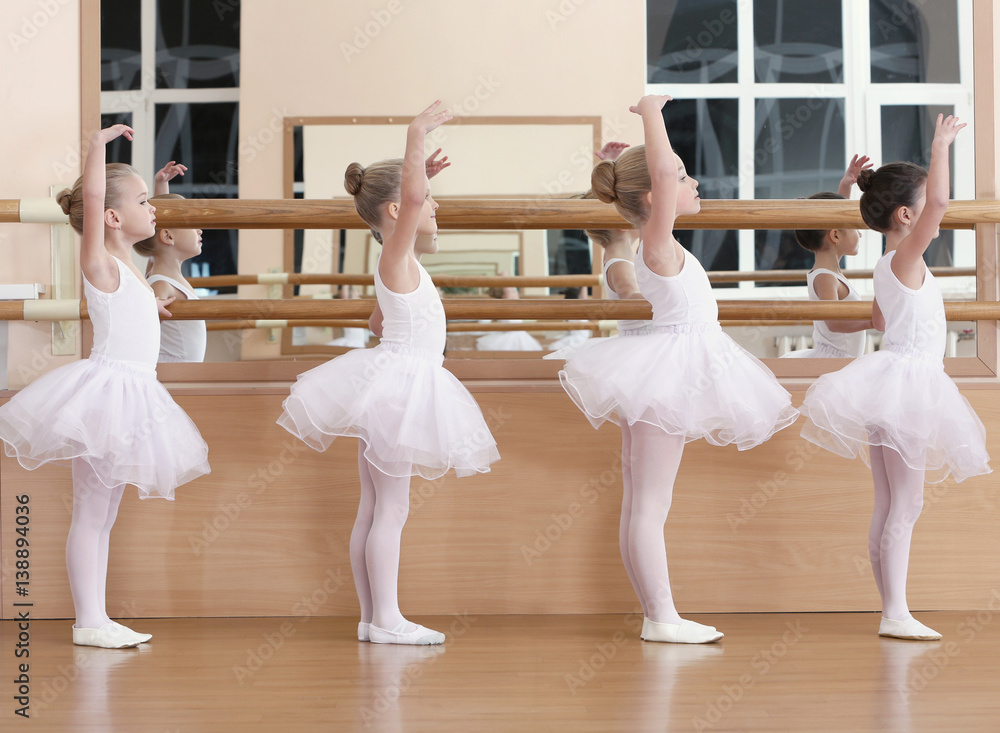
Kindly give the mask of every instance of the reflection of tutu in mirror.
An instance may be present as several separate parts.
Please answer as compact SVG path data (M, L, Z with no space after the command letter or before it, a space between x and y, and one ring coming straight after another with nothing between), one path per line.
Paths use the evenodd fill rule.
M542 347L539 341L525 331L513 331L489 333L477 339L477 350L490 351L541 351ZM520 323L520 320L499 321L505 323Z
M421 265L418 289L403 296L386 289L375 267L376 289L384 316L384 334L378 347L348 352L298 376L277 423L318 451L323 451L339 436L358 437L365 443L364 457L377 469L391 476L419 475L432 480L454 469L459 476L488 471L490 463L500 458L494 440L471 393L442 365L445 336L444 315L440 300L428 274Z

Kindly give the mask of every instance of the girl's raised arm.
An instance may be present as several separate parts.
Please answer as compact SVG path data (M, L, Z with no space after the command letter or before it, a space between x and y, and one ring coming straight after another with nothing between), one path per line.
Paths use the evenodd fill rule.
M435 112L441 103L439 99L417 116L409 125L402 172L400 205L393 230L383 241L383 252L380 262L380 274L390 289L397 290L390 281L399 278L405 279L410 267L411 254L423 206L430 192L427 174L427 163L424 156L424 145L426 134L453 118L448 112Z
M662 116L662 107L673 98L667 95L647 95L640 100L638 104L630 107L630 111L640 115L643 122L646 160L651 182L650 215L643 229L643 254L653 255L646 263L656 274L667 275L676 274L683 262L674 244L672 232L676 216L676 204L679 181L677 158L671 146Z
M120 136L125 136L129 141L133 139L134 131L130 126L120 124L95 132L92 136L83 174L82 193L84 214L81 247L81 269L89 281L100 289L109 291L114 288L118 278L117 267L105 247L104 237L106 185L106 144Z
M926 195L924 208L911 230L898 245L892 261L892 270L898 279L909 287L919 288L924 278L924 268L923 255L930 243L936 236L942 219L949 203L950 184L949 167L949 148L959 132L966 124L959 124L958 118L950 115L946 118L939 114L931 150L931 158L926 185Z

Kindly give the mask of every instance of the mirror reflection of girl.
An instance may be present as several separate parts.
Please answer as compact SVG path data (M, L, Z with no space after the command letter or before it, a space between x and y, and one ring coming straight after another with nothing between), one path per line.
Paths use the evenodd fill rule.
M8 454L29 470L53 461L72 461L73 514L66 546L66 562L76 618L72 631L74 644L110 648L134 647L152 638L110 620L105 606L110 536L127 483L137 487L140 498L158 497L173 500L176 487L209 472L208 449L196 426L155 378L160 332L159 315L170 316L148 285L131 261L132 245L155 232L155 207L149 202L146 184L131 165L105 164L107 143L121 136L131 140L135 132L128 126L116 125L93 134L82 178L57 197L74 230L81 234L81 266L87 303L95 338L90 357L45 374L0 407L0 435Z
M756 446L797 419L790 397L764 365L732 341L719 327L717 303L702 265L676 241L672 232L677 216L696 214L700 209L697 185L671 147L661 111L669 96L648 95L629 110L642 116L646 145L628 149L615 161L601 161L592 172L592 188L601 201L614 204L621 215L640 231L640 243L634 262L637 284L653 308L653 320L637 335L588 341L567 362L559 377L568 394L596 428L608 420L623 426L623 472L630 472L624 486L621 533L627 538L623 559L645 615L641 637L648 642L711 643L723 637L716 628L680 618L675 606L669 579L663 531L685 442L703 438L716 445L736 444L741 450Z
M525 330L513 330L487 333L477 339L477 350L496 351L541 351L542 347L539 341ZM520 299L519 289L515 287L503 287L499 288L490 288L488 292L490 297L500 299ZM519 319L506 319L495 322L516 324L523 322ZM504 272L500 276L506 276L510 273Z
M815 255L815 266L807 273L807 289L810 300L843 301L860 301L860 296L844 275L840 266L841 258L858 254L860 234L854 229L836 229L832 230L796 230L795 234L798 244ZM814 321L813 348L794 351L783 356L796 358L856 358L864 353L866 338L865 331L874 327L871 320L846 320L833 319L825 321ZM842 200L850 198L851 189L861 171L870 169L867 156L854 155L836 193L822 192L809 196L807 200Z
M346 327L342 329L342 335L326 343L330 346L337 346L351 348L366 348L369 337L369 330L366 328ZM338 294L340 299L360 299L361 296L355 287L351 285L341 285L339 289Z
M801 433L808 440L848 458L861 456L872 469L875 494L869 537L870 562L883 605L878 635L917 640L935 640L942 636L912 617L905 597L911 534L922 509L924 481L939 482L950 476L957 482L990 471L983 424L942 368L947 332L941 289L922 258L935 237L949 201L949 148L963 125L955 117L938 115L929 171L907 162L888 163L875 171L863 170L858 179L861 215L868 227L885 235L886 251L874 269L873 324L884 333L882 349L855 360L839 371L821 376L808 390L801 410L808 419Z
M443 644L445 635L409 621L399 611L397 589L401 532L408 513L411 475L436 480L453 468L459 477L487 471L500 454L478 406L466 388L442 365L446 334L444 312L438 291L417 258L436 249L436 204L431 196L427 173L441 163L422 159L426 134L452 118L434 103L413 120L408 127L405 158L378 162L366 167L353 162L345 173L345 188L354 197L356 209L383 246L374 274L379 313L372 318L373 331L382 337L377 348L353 350L299 376L277 422L316 450L324 451L337 436L359 437L360 506L350 541L351 564L361 609L358 637L361 641L412 645Z
M197 300L198 296L182 272L182 263L201 254L202 248L202 229L171 228L158 228L153 236L135 244L134 249L140 254L150 258L146 271L146 278L158 297L185 300ZM204 362L207 345L207 328L205 320L169 320L162 323L159 355L158 361L162 363L175 362ZM154 187L155 195L152 201L183 200L184 196L169 193L169 181L176 176L185 174L186 167L170 161L156 175Z

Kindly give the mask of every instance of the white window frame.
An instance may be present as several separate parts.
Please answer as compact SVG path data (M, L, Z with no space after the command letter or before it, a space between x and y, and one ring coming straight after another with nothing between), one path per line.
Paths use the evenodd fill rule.
M973 0L958 0L958 37L969 41L959 45L959 84L872 84L871 79L870 12L866 0L842 0L844 84L795 83L756 83L754 63L753 2L737 2L737 44L738 68L736 83L658 83L645 85L648 94L669 94L676 99L735 99L738 103L738 199L755 199L755 109L758 99L801 98L843 99L844 103L845 133L845 169L854 152L869 155L876 164L881 164L881 107L897 105L923 105L954 106L956 115L971 123L974 117L974 95ZM974 139L971 128L957 138L954 147L954 198L975 199L975 166ZM715 289L718 299L766 299L803 298L806 294L805 286L781 287L758 287L750 280L735 288ZM850 259L850 268L871 269L881 255L882 237L875 232L863 231L859 255ZM975 233L956 229L954 259L956 267L974 267L976 263ZM755 230L738 230L738 268L742 273L755 271ZM972 278L940 278L944 295L950 299L976 299L976 281ZM871 280L856 283L861 295L873 295ZM860 198L856 189L852 198Z

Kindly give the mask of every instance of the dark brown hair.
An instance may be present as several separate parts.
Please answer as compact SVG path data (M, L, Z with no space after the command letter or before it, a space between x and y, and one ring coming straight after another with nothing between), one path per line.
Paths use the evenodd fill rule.
M817 252L822 248L825 237L831 230L795 230L795 237L799 245L805 249L812 252ZM833 192L820 192L807 197L803 200L845 200L845 197Z
M884 165L876 170L862 170L858 177L857 185L863 193L860 202L860 209L863 220L869 228L882 233L890 231L893 227L892 217L897 209L903 206L912 207L917 200L920 188L926 183L928 173L924 168L908 162L895 162Z

